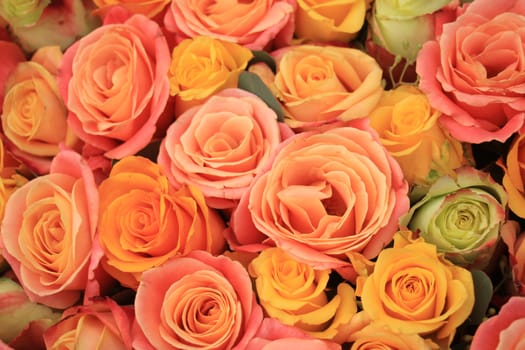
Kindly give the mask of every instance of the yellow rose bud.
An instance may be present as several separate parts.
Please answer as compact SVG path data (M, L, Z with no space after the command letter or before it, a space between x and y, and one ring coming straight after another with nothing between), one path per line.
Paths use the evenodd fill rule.
M248 270L251 276L255 278L256 289L260 303L270 317L279 319L282 323L300 328L315 337L321 339L329 339L339 343L344 342L348 336L345 331L357 309L354 291L350 284L340 283L337 288L337 293L330 301L326 293L330 270L315 270L310 266L299 262L290 257L285 251L279 248L268 248L261 252L259 256L250 263Z
M240 73L247 67L248 61L254 56L250 50L240 45L204 36L197 37L184 40L175 47L172 53L172 59L169 73L170 85L170 94L177 96L177 103L200 102L219 90L236 87ZM178 114L187 108L178 106Z
M453 170L464 164L465 160L461 143L444 131L437 122L441 113L431 107L427 98L418 88L408 85L400 85L399 87L384 92L379 102L370 115L371 126L378 132L382 143L385 147L399 163L409 184L426 185L430 184L442 175L451 174Z

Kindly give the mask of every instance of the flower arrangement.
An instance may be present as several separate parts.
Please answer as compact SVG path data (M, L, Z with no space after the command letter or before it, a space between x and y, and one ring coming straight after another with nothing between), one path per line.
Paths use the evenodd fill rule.
M202 1L194 0L3 0L0 4L0 220L0 349L194 349L277 350L297 346L312 350L417 349L521 349L525 327L525 4L519 0L343 0L339 1L305 0Z

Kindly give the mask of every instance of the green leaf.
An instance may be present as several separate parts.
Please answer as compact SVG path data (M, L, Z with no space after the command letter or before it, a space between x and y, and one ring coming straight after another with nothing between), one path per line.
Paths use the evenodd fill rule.
M487 274L480 270L472 270L471 273L473 278L475 295L475 303L472 311L468 319L468 324L476 326L480 324L484 318L493 295L493 286L491 281Z
M268 53L264 51L260 50L252 50L252 53L254 57L249 61L248 66L259 62L264 63L274 72L272 73L276 73L276 65L275 61L272 56Z
M247 71L243 71L240 75L238 81L238 88L252 93L256 95L264 101L277 115L277 120L280 122L284 122L284 114L282 108L280 104L269 89L258 75Z

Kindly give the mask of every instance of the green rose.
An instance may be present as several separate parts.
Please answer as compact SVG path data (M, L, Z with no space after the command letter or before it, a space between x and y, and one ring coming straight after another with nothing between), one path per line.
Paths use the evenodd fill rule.
M400 219L401 226L418 233L426 241L436 245L439 251L444 253L450 260L459 265L483 269L488 262L499 238L500 230L506 219L507 203L507 195L502 186L497 183L486 173L470 167L463 167L456 170L455 178L448 176L441 177L432 185L424 196L412 205L408 213Z
M29 26L35 24L38 20L46 7L50 4L51 0L4 0L0 2L0 14L10 25L18 27L19 26Z

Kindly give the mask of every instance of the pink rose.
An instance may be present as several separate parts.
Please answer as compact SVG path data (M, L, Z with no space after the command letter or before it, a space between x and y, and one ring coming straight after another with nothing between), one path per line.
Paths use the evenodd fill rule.
M341 350L341 345L333 342L317 339L307 334L299 328L285 325L277 319L269 318L265 318L253 339L251 339L246 348L252 350L288 350L292 348L300 348L303 350Z
M299 261L313 266L317 269L336 269L350 279L354 272L350 267L349 256L354 252L361 253L368 258L373 258L391 241L397 228L399 217L409 209L408 187L398 164L380 143L375 133L369 129L365 119L354 121L354 126L331 129L325 132L306 132L298 134L283 142L272 162L268 164L261 176L256 179L250 189L242 198L232 216L231 223L233 234L229 236L230 242L239 249L259 249L258 244L277 245Z
M142 15L134 15L123 23L106 23L79 40L65 52L60 74L58 78L60 90L69 111L68 122L76 134L85 142L105 151L105 157L119 159L136 153L147 145L153 138L168 101L169 93L168 73L170 62L170 54L167 42L158 24ZM119 18L118 14L110 13L105 20Z
M65 310L59 322L45 331L44 335L44 339L47 349L71 348L98 349L132 349L131 344L131 327L134 317L133 308L128 306L119 306L114 300L107 298L100 298L95 300L92 304L87 305L75 306Z
M187 256L174 258L159 266L144 272L135 298L136 326L137 330L133 345L135 349L192 349L197 348L247 350L247 344L254 336L263 318L262 308L257 304L249 275L242 265L225 256L214 256L204 251L192 251Z
M84 291L86 298L97 292L96 285L89 284L98 261L92 256L92 246L96 238L95 234L98 211L98 194L91 170L78 154L72 151L62 151L54 159L51 165L50 174L35 178L16 190L10 197L6 205L4 218L2 222L0 246L2 256L6 259L31 300L56 308L63 309L69 307L79 300Z
M439 119L455 138L463 142L478 143L494 140L504 142L514 133L523 130L525 115L525 67L524 62L525 35L525 7L521 0L476 0L469 5L464 13L453 22L444 25L441 35L438 39L424 44L417 58L416 70L420 77L420 88L427 94L432 106L445 114Z
M227 89L211 97L203 104L189 110L178 118L169 128L160 148L158 162L165 169L170 182L179 187L183 184L192 184L202 191L211 206L219 208L229 208L233 207L276 150L282 139L293 134L287 126L277 122L277 115L258 97L241 89Z
M511 297L502 307L497 315L491 317L480 324L475 333L470 348L472 350L494 350L499 349L512 350L523 349L523 334L525 334L525 297Z
M201 35L236 43L254 50L262 50L274 40L277 47L287 45L291 41L294 29L294 15L297 4L295 0L278 0L232 1L220 0L204 4L201 0L179 0L172 2L166 13L164 20L167 30L175 34L177 42L187 38L191 38Z

